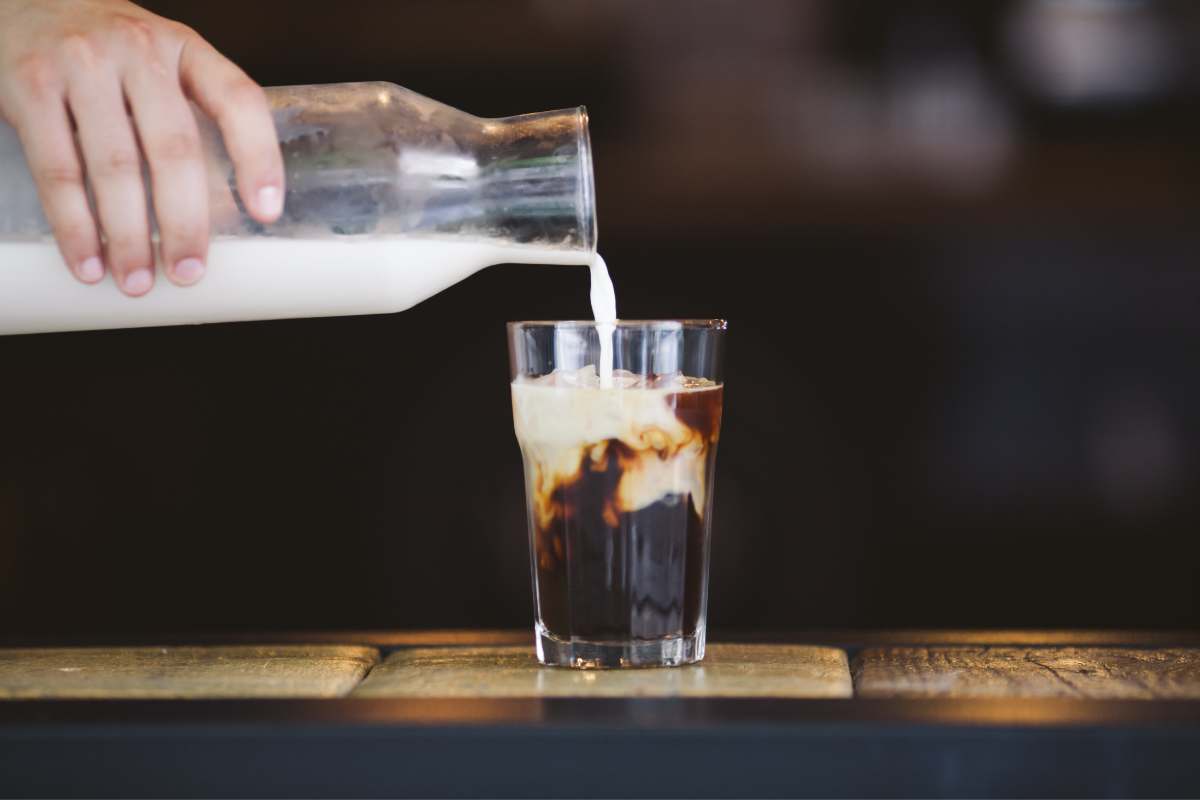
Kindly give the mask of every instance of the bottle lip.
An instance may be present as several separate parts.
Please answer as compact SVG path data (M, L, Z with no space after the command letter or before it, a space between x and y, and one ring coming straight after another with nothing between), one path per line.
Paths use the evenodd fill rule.
M580 128L580 149L579 164L581 173L577 184L579 193L577 205L580 214L579 225L584 237L583 245L589 253L596 253L598 245L598 223L595 202L595 192L594 171L590 133L589 116L586 106L580 105L576 110Z

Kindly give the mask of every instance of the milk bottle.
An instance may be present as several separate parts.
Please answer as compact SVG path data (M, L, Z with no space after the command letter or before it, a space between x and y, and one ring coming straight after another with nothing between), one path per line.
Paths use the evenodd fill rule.
M0 334L5 334L393 312L406 309L486 266L501 263L592 265L597 261L594 193L586 111L579 108L498 119L476 118L389 83L352 84L267 88L284 158L287 184L283 217L264 228L246 215L235 188L232 166L214 125L198 114L208 167L213 239L204 280L183 289L161 279L149 294L135 299L123 295L108 276L100 285L82 285L67 270L52 239L15 133L0 122ZM608 279L601 260L592 275Z

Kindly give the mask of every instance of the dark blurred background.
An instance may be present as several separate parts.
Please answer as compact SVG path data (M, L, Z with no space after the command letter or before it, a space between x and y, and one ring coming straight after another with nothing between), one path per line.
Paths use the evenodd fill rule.
M977 3L661 0L657 2L148 2L149 8L192 25L264 84L389 80L484 117L587 104L591 113L601 237L624 317L728 317L727 412L718 466L710 622L720 631L847 626L1194 626L1200 623L1200 269L1195 262L1200 206L1200 5L1082 0ZM0 338L0 632L10 634L531 625L520 455L511 430L503 322L588 316L586 269L494 266L402 315Z

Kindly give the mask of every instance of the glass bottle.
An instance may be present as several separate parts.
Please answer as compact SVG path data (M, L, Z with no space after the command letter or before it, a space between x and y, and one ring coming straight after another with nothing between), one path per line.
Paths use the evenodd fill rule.
M586 111L583 107L497 119L477 118L393 84L374 82L267 88L287 173L284 211L277 223L261 226L247 215L236 190L232 165L214 124L197 111L208 171L213 240L203 281L182 289L161 278L149 294L135 299L121 294L109 277L94 287L76 281L59 257L14 131L0 123L0 334L403 311L484 267L497 263L589 264L596 249L594 188Z

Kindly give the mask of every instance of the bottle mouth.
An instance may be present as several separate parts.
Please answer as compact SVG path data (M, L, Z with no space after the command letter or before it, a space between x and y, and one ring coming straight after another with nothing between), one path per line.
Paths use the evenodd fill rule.
M585 106L580 106L576 109L579 127L579 156L578 199L577 204L580 230L582 234L584 248L591 253L595 253L598 245L598 224L595 203L595 189L592 147L590 138L589 115Z

